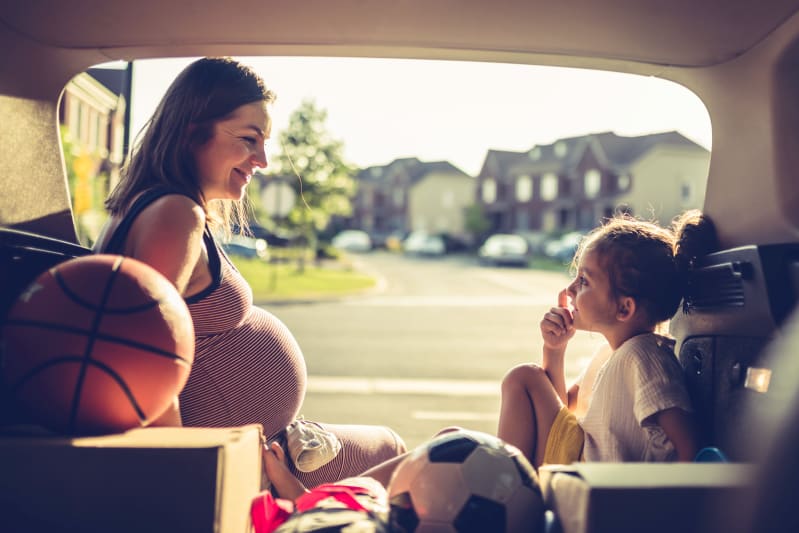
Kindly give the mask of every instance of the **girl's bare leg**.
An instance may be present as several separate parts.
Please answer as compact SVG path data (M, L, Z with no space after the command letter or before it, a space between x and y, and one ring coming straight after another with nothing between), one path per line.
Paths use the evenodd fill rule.
M503 380L501 392L501 405L497 437L519 448L537 469L542 463L547 439L554 419L563 405L544 369L536 365L520 365L510 370Z
M286 462L286 457L285 452L277 442L273 442L268 446L263 448L264 467L268 478L281 498L293 500L310 491L290 472Z
M362 475L374 478L385 487L388 488L391 477L393 473L401 461L405 459L411 452L409 451L381 463L365 471ZM438 431L434 436L435 437L461 429L460 427L451 426Z

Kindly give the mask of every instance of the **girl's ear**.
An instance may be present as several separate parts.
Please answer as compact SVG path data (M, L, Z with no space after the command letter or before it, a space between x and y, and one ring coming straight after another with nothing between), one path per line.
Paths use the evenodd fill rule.
M616 318L620 321L625 322L633 317L637 308L636 302L633 298L628 296L623 297L619 298L618 303Z

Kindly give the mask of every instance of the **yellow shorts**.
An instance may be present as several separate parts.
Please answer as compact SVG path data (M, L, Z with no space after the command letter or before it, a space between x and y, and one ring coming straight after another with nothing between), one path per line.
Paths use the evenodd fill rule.
M549 433L546 443L543 460L543 464L568 464L582 460L582 456L584 441L584 433L575 416L564 406L557 414Z

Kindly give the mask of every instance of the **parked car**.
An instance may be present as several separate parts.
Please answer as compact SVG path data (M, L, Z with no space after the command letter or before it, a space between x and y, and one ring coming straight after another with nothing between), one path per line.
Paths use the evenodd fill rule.
M576 231L567 233L558 238L547 243L544 247L544 252L547 257L566 263L571 261L584 234Z
M369 252L372 248L372 240L367 232L360 230L351 229L344 230L335 235L331 241L331 245L335 248L346 251L360 253Z
M481 247L478 250L478 259L482 264L505 265L526 266L530 259L530 248L528 242L523 237L513 234L495 234L488 237Z
M277 233L259 225L251 225L249 229L251 234L256 238L264 239L269 247L286 247L290 245L294 236L287 233Z
M403 242L403 251L408 254L412 254L424 256L440 256L446 254L446 245L444 240L440 235L430 234L424 231L412 231Z
M222 244L223 249L230 255L248 258L254 258L267 259L269 255L267 241L263 239L244 236L242 235L233 235L228 242Z

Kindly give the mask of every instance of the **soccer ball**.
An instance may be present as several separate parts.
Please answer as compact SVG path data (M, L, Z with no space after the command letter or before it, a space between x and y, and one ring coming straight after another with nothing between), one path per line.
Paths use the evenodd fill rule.
M529 462L518 449L493 436L475 431L459 430L438 436L415 450L397 466L388 487L391 525L397 530L404 532L534 532L543 528L544 506L537 476Z

